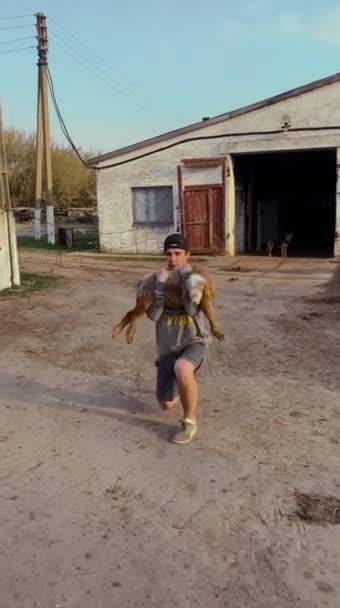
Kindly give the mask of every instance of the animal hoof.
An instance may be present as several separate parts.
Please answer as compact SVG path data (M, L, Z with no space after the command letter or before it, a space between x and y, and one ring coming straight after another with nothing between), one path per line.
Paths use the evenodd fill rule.
M127 340L127 344L132 344L133 342L133 337L127 337L126 342Z
M224 334L221 332L217 330L214 330L212 333L213 336L219 340L222 341L224 340Z

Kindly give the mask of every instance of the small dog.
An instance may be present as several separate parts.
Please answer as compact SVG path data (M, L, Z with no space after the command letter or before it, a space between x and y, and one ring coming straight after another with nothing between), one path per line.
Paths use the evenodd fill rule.
M224 340L224 334L220 332L217 326L215 311L213 304L216 294L216 290L213 280L206 274L193 268L189 275L183 276L177 271L172 272L166 284L165 308L170 309L177 310L181 308L181 298L183 290L187 290L193 303L197 305L204 313L210 325L212 335L219 340ZM145 276L138 286L135 307L126 314L121 321L114 326L112 332L112 338L115 339L127 326L126 335L127 344L132 344L136 331L136 324L138 319L144 315L153 301L153 296L155 285L157 278L157 274L153 273Z
M272 252L276 249L280 249L281 251L281 257L284 258L288 258L287 253L288 247L293 237L293 236L292 232L291 234L285 234L285 239L281 241L276 242L270 239L267 243L267 247L266 252L270 257L272 256Z

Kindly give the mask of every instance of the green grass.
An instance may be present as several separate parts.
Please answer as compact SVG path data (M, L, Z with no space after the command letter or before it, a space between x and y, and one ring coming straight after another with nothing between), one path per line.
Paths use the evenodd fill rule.
M25 248L42 250L59 251L57 250L68 251L72 251L65 246L57 245L52 245L47 242L47 238L43 238L40 240L35 240L34 238L18 237L18 246L21 248Z
M8 288L0 292L0 296L5 297L5 296L24 295L33 292L41 291L54 286L58 280L57 277L50 276L46 275L40 275L29 273L21 272L21 285L17 287Z
M80 228L75 229L74 234L74 250L80 249L81 250L99 250L99 235L97 226L91 226L89 227Z
M52 245L47 242L47 236L42 237L41 240L36 240L32 237L21 236L17 238L19 247L39 250L62 251L66 251L70 252L80 250L98 250L99 244L98 230L97 226L91 226L89 227L80 227L74 229L74 244L73 248L69 248L64 245L60 245L58 244Z

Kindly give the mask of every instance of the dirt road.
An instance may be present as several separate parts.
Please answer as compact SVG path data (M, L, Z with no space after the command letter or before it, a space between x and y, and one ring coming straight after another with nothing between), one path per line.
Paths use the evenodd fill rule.
M199 435L191 445L180 447L167 442L180 412L167 419L158 410L154 397L154 347L152 322L143 320L133 346L110 340L110 328L133 300L137 274L59 268L54 271L62 275L55 288L22 297L0 298L0 429L1 527L0 568L1 608L192 608L334 608L340 606L340 527L304 524L294 516L293 488L340 496L340 324L339 305L306 301L329 277L330 265L298 270L288 266L274 271L218 275L218 316L226 335L225 344L214 343L202 378ZM38 270L31 261L25 260L26 269Z

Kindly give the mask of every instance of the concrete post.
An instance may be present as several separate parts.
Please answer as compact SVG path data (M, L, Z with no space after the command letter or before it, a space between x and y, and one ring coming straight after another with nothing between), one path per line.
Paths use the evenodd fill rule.
M47 240L49 244L55 245L55 233L54 212L54 207L51 205L47 205L46 208L46 213L47 235Z
M17 242L16 227L14 213L12 209L8 211L8 226L10 246L10 254L12 270L12 284L15 286L20 286L20 278L19 259Z
M41 208L37 206L34 210L34 226L35 240L40 240L41 238Z

